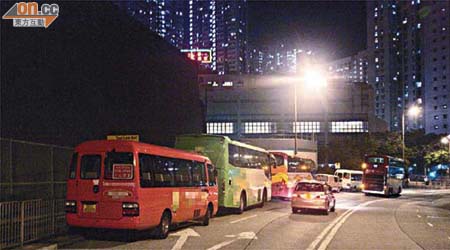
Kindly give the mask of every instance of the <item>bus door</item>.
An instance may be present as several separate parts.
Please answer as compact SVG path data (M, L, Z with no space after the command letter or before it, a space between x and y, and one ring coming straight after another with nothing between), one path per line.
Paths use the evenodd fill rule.
M95 217L99 214L99 209L98 205L101 195L100 184L101 171L102 159L103 153L99 152L90 152L88 153L82 153L80 156L80 164L79 162L80 170L80 174L76 184L76 192L78 196L80 203L80 207L78 211L79 216L88 218Z

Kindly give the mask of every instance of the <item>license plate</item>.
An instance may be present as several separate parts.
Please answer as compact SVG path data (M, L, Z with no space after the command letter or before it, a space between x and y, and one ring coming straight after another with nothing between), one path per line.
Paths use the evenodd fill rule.
M95 213L96 211L96 204L83 204L83 212L86 213Z

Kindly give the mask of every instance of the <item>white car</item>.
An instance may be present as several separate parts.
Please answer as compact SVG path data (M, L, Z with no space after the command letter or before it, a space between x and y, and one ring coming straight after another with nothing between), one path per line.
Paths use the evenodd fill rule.
M340 183L341 189L349 191L358 191L362 190L362 177L363 173L362 171L354 170L343 169L339 169L335 172L334 176L338 177Z

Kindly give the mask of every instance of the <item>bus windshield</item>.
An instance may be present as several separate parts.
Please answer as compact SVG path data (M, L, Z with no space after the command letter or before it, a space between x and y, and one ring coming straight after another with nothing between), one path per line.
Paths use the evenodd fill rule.
M368 163L375 164L384 164L384 158L382 157L368 157L367 160Z
M284 165L284 157L280 155L274 155L276 160L276 166L280 166Z
M293 172L297 173L302 172L311 172L311 168L310 166L306 164L306 162L299 158L289 157L288 160L288 172Z

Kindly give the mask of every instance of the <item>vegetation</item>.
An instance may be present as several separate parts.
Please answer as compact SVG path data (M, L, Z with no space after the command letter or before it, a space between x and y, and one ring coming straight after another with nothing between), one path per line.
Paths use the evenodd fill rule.
M354 169L360 169L362 163L366 154L381 154L402 158L402 142L401 133L395 132L387 132L385 133L373 133L350 136L345 136L333 135L330 139L328 149L324 146L319 146L319 162L324 162L327 151L328 153L328 162L340 162L341 168ZM408 132L405 137L405 157L408 163L415 164L420 168L438 163L449 162L447 145L443 145L440 141L443 135L426 135L422 129L417 131ZM332 169L324 168L320 172L327 172L332 171Z

